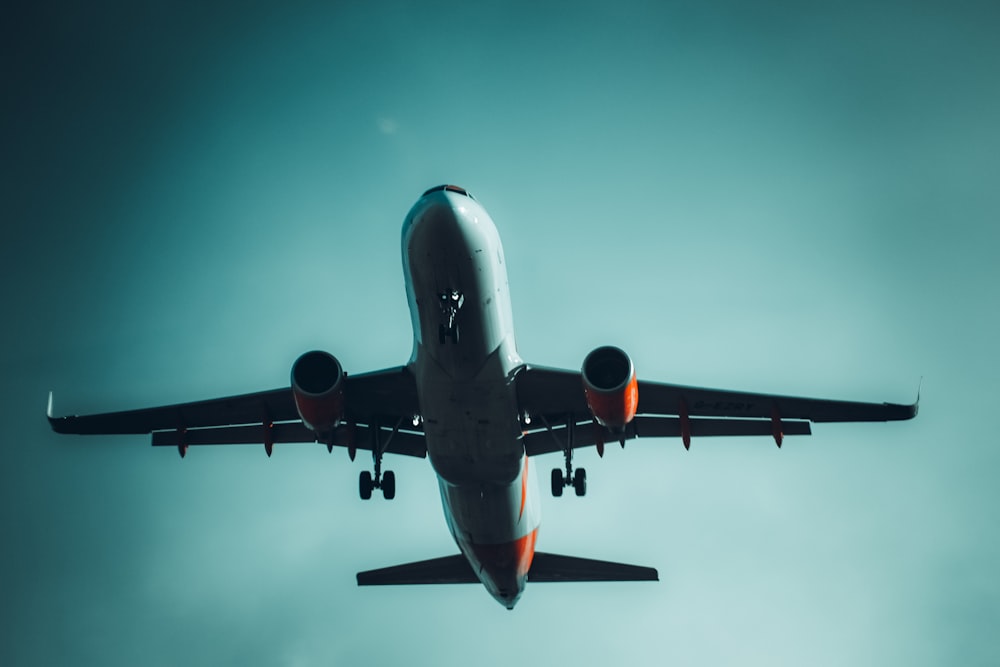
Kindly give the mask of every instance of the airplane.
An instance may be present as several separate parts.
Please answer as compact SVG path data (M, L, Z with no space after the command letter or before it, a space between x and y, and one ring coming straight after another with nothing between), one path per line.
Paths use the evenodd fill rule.
M919 398L912 404L851 402L713 389L638 380L632 358L617 346L601 346L587 354L579 372L526 364L517 353L505 258L497 228L481 204L461 186L443 185L428 189L411 208L402 225L402 259L413 332L413 352L406 365L348 376L337 358L325 351L307 351L292 364L290 386L260 392L166 406L82 416L53 416L51 393L47 415L54 432L80 434L151 434L152 445L176 447L183 458L191 446L218 444L263 444L269 458L276 443L318 443L346 449L352 462L358 449L372 453L373 469L359 473L359 495L367 501L378 488L386 500L396 496L396 474L381 467L386 453L427 458L437 476L446 523L460 553L357 573L358 586L480 582L499 603L512 610L529 582L622 581L659 580L654 568L535 551L541 515L535 460L541 454L562 453L565 465L551 469L551 494L558 497L570 486L579 497L587 491L586 470L572 465L574 450L593 446L601 457L607 444L639 438L679 438L686 450L695 438L715 436L770 436L780 449L785 436L811 434L810 422L860 422L906 420L917 415Z

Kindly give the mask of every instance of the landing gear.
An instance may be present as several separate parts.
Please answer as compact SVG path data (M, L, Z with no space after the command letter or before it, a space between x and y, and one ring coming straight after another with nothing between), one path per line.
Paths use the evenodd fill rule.
M373 489L381 489L383 496L386 500L392 500L395 496L396 488L394 471L386 471L376 477L369 471L362 471L359 477L359 494L362 500L370 500L373 494Z
M368 500L371 498L374 485L372 474L368 471L364 471L360 474L359 481L359 491L361 499Z
M439 303L442 313L442 321L439 325L439 343L444 344L446 339L450 337L453 344L459 343L459 328L457 322L457 318L458 312L464 304L464 296L459 290L453 289L439 293Z
M368 500L372 497L373 489L381 489L385 500L391 500L395 497L396 489L396 482L394 472L388 470L382 473L382 457L385 450L388 446L388 440L381 443L380 434L380 427L376 420L370 427L372 438L372 454L374 466L374 472L366 471L361 472L359 478L359 494L362 500ZM395 434L399 427L398 422L389 439Z
M439 324L439 343L444 344L447 338L451 338L453 344L457 344L459 341L459 329L457 324L453 325L450 329L443 324Z
M581 497L585 495L587 490L586 473L585 468L578 468L574 471L572 464L573 448L573 435L575 423L571 416L567 417L566 439L564 447L565 467L565 475L560 468L554 468L551 473L551 489L553 497L562 497L564 487L573 486L576 496Z
M551 475L551 489L553 497L561 497L565 487L573 486L576 496L581 497L586 496L587 484L586 470L583 468L576 468L574 473L564 475L562 470L558 468L553 468Z
M393 471L384 471L382 482L382 489L383 495L386 500L392 500L395 496L395 476Z
M583 497L586 493L587 484L586 475L586 470L583 468L577 468L573 480L573 485L575 492L578 497Z

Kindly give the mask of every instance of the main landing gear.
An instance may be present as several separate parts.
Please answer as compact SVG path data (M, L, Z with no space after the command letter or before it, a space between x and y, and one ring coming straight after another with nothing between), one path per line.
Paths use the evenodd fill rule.
M571 476L569 472L564 476L563 471L558 468L553 468L551 476L551 485L552 495L556 497L562 496L564 487L573 486L576 495L580 497L586 495L587 483L586 470L583 468L577 468Z
M565 476L560 468L554 468L551 473L551 489L553 497L561 497L564 487L573 486L576 496L581 497L586 494L587 486L586 470L581 467L574 470L572 465L573 447L574 449L573 437L575 422L570 415L566 422L566 440L563 448L565 460Z
M372 497L373 489L381 489L385 500L392 500L395 496L396 488L394 471L388 470L382 473L382 456L389 442L381 442L379 425L376 421L371 427L372 439L372 454L374 466L374 472L364 471L359 474L359 494L362 500L368 500ZM393 435L396 432L394 428Z
M386 500L392 500L395 496L395 476L393 471L386 471L379 476L376 470L376 477L369 471L364 471L360 474L359 481L359 491L361 499L368 500L372 497L373 489L378 488L382 490L383 495Z
M439 343L444 344L446 339L450 337L453 344L459 343L459 328L456 320L458 312L464 304L464 295L459 291L453 289L439 294L439 303L442 313L442 323L439 324Z

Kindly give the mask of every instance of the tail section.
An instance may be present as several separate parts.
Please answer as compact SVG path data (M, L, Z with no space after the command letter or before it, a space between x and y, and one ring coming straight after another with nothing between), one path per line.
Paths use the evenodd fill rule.
M469 563L462 554L454 555L361 572L357 574L358 586L389 585L438 584L480 583Z
M528 576L528 582L658 581L658 572L654 568L539 552L535 552ZM358 586L475 583L480 582L465 557L461 554L361 572L357 574Z
M529 582L585 582L608 581L658 581L658 571L654 568L540 552L535 552L528 578Z

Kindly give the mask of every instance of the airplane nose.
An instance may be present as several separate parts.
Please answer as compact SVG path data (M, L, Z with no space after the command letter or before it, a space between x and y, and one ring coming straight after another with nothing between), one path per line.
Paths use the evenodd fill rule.
M434 234L439 236L466 226L478 224L480 215L478 203L464 190L455 186L438 186L427 191L413 206L404 221L402 234L405 245L410 245L411 238L419 228L421 234Z
M446 256L450 254L463 255L463 249L476 235L474 231L479 224L475 214L466 204L471 200L446 192L437 192L418 201L407 217L402 232L402 243L405 253L434 256Z

